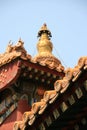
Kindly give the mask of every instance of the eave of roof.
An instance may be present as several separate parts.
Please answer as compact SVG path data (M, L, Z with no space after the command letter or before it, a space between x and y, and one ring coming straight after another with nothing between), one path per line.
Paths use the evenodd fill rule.
M46 73L47 77L49 78L53 77L53 79L58 79L59 77L63 78L64 76L64 72L59 72L53 69L48 68L50 67L40 65L39 63L34 63L29 60L31 59L28 59L24 60L24 59L20 57L16 57L16 58L9 62L5 64L0 67L0 90L2 90L2 89L7 87L8 85L12 84L17 80L21 73L24 68L26 68L28 74L29 73L30 75L31 76L35 75L34 74L32 75L30 73L36 73L35 74L36 77L34 78L38 79L37 75L38 76L43 75ZM25 75L26 74L24 70L24 74L22 75ZM28 76L29 78L29 74ZM32 77L30 77L31 79ZM12 75L9 75L10 74ZM50 84L50 81L49 82Z
M40 62L36 62L33 60L32 59L32 58L27 52L24 48L23 45L23 43L20 39L17 44L13 46L14 45L10 44L8 45L6 50L5 53L1 54L0 57L0 81L1 87L0 85L0 90L5 87L9 84L9 85L16 81L19 76L20 76L21 70L23 67L27 67L29 70L30 72L33 69L35 69L36 72L36 69L40 71L46 72L52 75L54 76L52 77L59 77L57 76L63 77L64 75L64 69L61 64L57 67L53 64L47 63L49 62L44 63ZM10 76L7 76L9 73L12 73L13 75L12 76L8 75ZM14 68L16 73L15 74L15 76L12 71L14 71ZM6 76L10 79L5 80ZM5 82L6 80L7 82L7 83Z
M25 112L23 115L23 119L24 120L15 122L14 127L13 129L16 130L21 129L19 130L23 130L28 126L33 126L33 123L34 125L36 119L38 119L37 117L39 116L40 119L40 116L44 113L46 108L50 105L47 104L51 104L56 102L59 95L63 94L67 91L70 86L72 86L72 83L74 83L78 80L82 73L86 72L87 70L87 57L81 57L78 62L77 66L76 66L72 69L70 69L70 68L65 71L65 77L63 79L59 80L56 81L54 85L54 90L45 91L43 98L40 102L33 103L32 106L31 111ZM66 105L65 103L64 105ZM86 78L87 80L87 77Z

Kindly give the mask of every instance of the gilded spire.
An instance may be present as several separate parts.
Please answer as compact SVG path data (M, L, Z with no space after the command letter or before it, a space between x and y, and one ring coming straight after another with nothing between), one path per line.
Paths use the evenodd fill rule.
M60 72L64 70L64 68L61 63L60 60L59 60L52 54L53 46L52 42L50 40L51 36L52 37L51 33L48 29L46 24L44 24L41 28L38 33L39 40L37 44L37 47L38 53L33 59L34 62L39 62L44 65L47 65L51 68L56 68L57 70L57 67L59 72L60 70Z
M38 33L38 37L40 37L38 43L37 44L37 48L39 55L49 55L50 54L51 55L53 47L53 46L50 40L50 37L52 37L51 33L48 29L46 24L44 24L41 28L39 32Z
M48 29L46 24L44 23L39 32L38 33L38 37L41 37L42 34L46 33L50 39L50 37L52 37L51 33Z

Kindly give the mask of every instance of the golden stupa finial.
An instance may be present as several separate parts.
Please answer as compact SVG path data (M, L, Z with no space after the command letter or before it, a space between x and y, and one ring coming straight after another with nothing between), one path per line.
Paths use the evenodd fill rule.
M46 24L42 24L44 25L42 26L38 33L38 37L40 37L39 42L38 40L37 46L38 54L41 55L46 55L44 56L48 55L52 55L52 51L53 47L51 40L50 42L50 38L51 36L52 38L51 33L48 29Z
M60 71L64 70L64 69L60 61L52 54L53 46L52 41L51 43L50 37L52 37L51 33L47 27L46 23L45 25L44 23L43 25L40 29L38 33L39 41L38 39L37 48L38 53L37 54L33 59L33 61L38 62L39 62L44 65L47 65L51 68L58 68L58 65L60 67L58 71Z
M40 36L44 33L46 33L48 36L50 40L50 37L52 37L51 33L48 29L46 24L45 22L41 28L38 33L38 37L42 37Z

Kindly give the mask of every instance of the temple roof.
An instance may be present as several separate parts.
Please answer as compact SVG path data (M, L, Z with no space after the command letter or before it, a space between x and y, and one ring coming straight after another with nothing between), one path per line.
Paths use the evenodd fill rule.
M15 59L20 58L24 60L30 61L31 63L40 64L41 66L45 66L51 69L55 70L59 72L64 72L64 68L61 63L60 60L55 57L52 53L53 45L51 41L50 42L51 33L48 29L45 23L41 28L39 32L38 33L38 37L40 37L39 42L38 40L37 46L38 54L34 57L33 57L29 54L27 52L24 47L24 43L20 38L18 41L16 44L17 45L13 45L10 41L7 47L5 52L2 54L0 54L0 66L2 66L14 60Z
M9 84L9 85L16 81L19 75L20 77L22 72L22 76L27 77L31 79L32 78L35 80L42 80L41 82L48 82L45 80L48 80L50 84L51 83L51 79L55 78L56 82L54 83L53 90L49 90L45 91L42 99L38 102L33 103L30 111L24 112L23 117L24 118L20 121L15 122L13 130L19 130L19 129L23 130L27 127L32 126L38 118L40 119L43 114L44 113L45 113L50 104L55 104L57 103L57 99L63 94L64 94L72 87L74 83L78 82L79 79L81 75L86 73L87 71L87 57L81 57L78 61L77 65L73 68L69 68L65 70L60 61L60 60L55 57L52 53L53 45L50 39L52 37L51 33L47 27L46 24L44 24L38 33L39 40L37 44L37 47L38 53L34 58L30 55L28 54L23 45L24 45L24 43L20 38L18 41L15 46L11 43L9 43L6 49L5 53L1 54L0 57L0 86L1 84L0 89L1 91L3 87ZM8 73L12 73L11 74L9 78ZM25 71L22 70L25 68ZM43 81L43 76L44 76L44 80ZM42 76L42 79L41 78L40 76ZM85 77L84 75L83 78ZM5 72L5 76L4 74Z
M64 68L59 60L52 54L52 50L53 46L50 40L51 34L51 33L47 28L46 24L44 24L41 28L39 32L38 33L38 37L40 37L39 41L37 45L38 50L38 54L33 58L30 54L28 54L24 47L24 43L20 38L18 41L14 46L11 42L9 42L5 52L2 54L0 54L0 91L5 88L9 83L13 83L14 80L14 83L18 76L20 76L21 72L23 67L22 66L26 66L28 72L32 71L32 74L29 75L32 76L37 72L34 72L31 70L34 69L38 68L38 72L35 78L36 79L40 78L38 76L38 75L41 76L38 73L43 73L39 71L44 71L45 73L43 74L50 75L48 74L52 75L53 79L59 79L59 76L61 79L64 75ZM50 84L51 76L47 76L49 79L48 81ZM45 75L44 78L43 80L42 78L42 82L44 82L46 78L46 77ZM9 73L13 73L12 76L8 76ZM15 72L15 74L14 71L14 69L16 69ZM20 65L21 64L21 67L19 67ZM32 69L29 68L31 67ZM12 69L10 69L11 67ZM25 63L26 62L28 63ZM13 68L12 67L13 65ZM8 84L7 83L8 81Z
M87 78L87 57L82 57L78 60L78 64L73 68L70 68L66 69L65 73L65 77L63 79L59 80L57 80L54 84L54 88L53 90L45 91L43 98L42 97L41 101L34 103L32 105L31 111L28 111L23 114L23 119L24 120L15 122L14 126L14 130L19 130L17 129L23 130L28 126L32 126L35 122L36 119L41 117L41 116L46 110L48 106L49 108L49 105L54 103L56 102L57 104L57 100L59 96L65 93L66 93L67 90L70 89L71 86L77 82L79 78L80 78L83 73L85 74L86 72L86 79L83 80L86 80ZM81 92L82 90L79 88L74 88L76 89L75 91L77 95L78 99L78 101L81 97L83 92ZM62 111L64 111L69 108L66 107L61 109L66 109ZM62 103L64 104L62 105L67 106L65 102ZM79 91L80 91L80 94L80 95L76 92ZM45 126L42 123L43 127ZM32 128L30 127L29 127L30 129ZM53 115L56 116L58 115ZM85 78L84 76L83 78ZM82 87L81 85L80 87Z

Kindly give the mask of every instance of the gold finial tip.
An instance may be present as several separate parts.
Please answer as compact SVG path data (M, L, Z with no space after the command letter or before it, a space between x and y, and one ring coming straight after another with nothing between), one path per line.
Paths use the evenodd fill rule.
M47 24L45 23L44 22L43 27L46 27L47 29Z
M38 33L38 37L39 37L44 33L45 33L50 37L52 37L51 33L48 29L46 24L45 22Z
M46 23L44 23L40 30L40 31L43 30L48 30L47 27Z
M42 25L47 26L47 24L45 23Z

